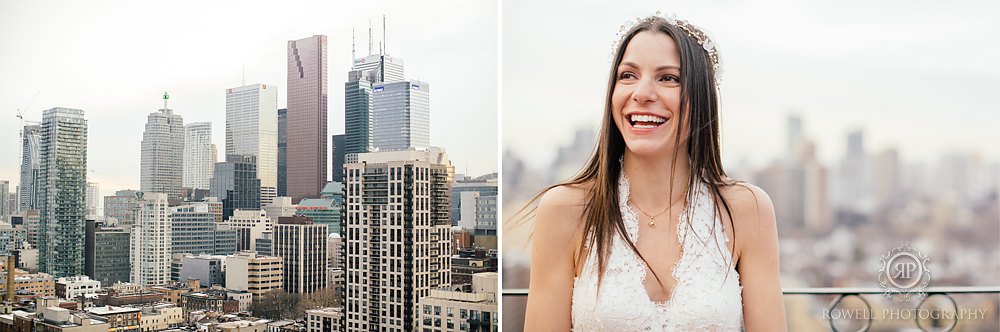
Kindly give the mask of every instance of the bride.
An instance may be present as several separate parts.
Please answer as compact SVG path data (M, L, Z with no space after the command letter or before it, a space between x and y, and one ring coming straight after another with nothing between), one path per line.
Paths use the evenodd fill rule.
M583 170L569 181L549 187L538 200L532 249L530 285L525 324L527 331L745 331L782 331L786 329L779 277L778 240L773 206L767 194L756 186L728 179L721 164L718 118L718 50L706 34L686 22L651 15L625 30L615 50L598 147Z

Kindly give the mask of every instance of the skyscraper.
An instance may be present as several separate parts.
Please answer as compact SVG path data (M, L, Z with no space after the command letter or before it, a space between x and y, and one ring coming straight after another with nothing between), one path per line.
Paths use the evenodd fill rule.
M346 154L345 150L346 148L345 141L346 135L342 134L340 135L332 135L332 141L331 156L332 154L331 170L333 182L343 182L343 165L345 161Z
M120 226L131 225L135 222L135 215L138 210L138 201L135 190L119 190L112 196L104 196L104 216L110 225Z
M287 109L278 109L278 123L277 150L277 196L282 197L287 197Z
M161 193L150 193L148 194L140 194L138 201L140 207L137 220L131 227L130 252L130 258L131 282L144 286L161 285L170 281L172 226L168 208L168 195Z
M279 222L275 226L273 249L274 256L282 257L284 272L284 288L286 292L295 293L311 293L327 287L327 224L314 224L310 218L302 216L294 216L292 217L279 217Z
M40 168L40 141L41 125L27 125L23 127L22 146L22 159L20 172L19 199L19 210L22 211L32 209L37 209L35 198L38 173Z
M0 180L0 222L6 223L9 222L9 216L13 213L14 207L8 204L10 200L6 199L9 194L10 182L6 180Z
M288 41L287 54L288 58L287 75L287 137L286 174L287 194L297 201L305 197L317 197L323 186L327 181L327 82L327 36L316 35L304 39Z
M253 84L235 88L227 89L226 98L226 155L247 155L256 157L257 167L257 175L260 180L260 199L262 204L269 204L277 194L277 141L278 129L277 98L277 88L265 84Z
M380 150L392 150L405 149L411 147L428 147L430 143L430 129L429 84L414 80L406 80L404 81L390 82L373 85L373 128L372 133L374 147Z
M184 155L185 133L182 116L173 113L167 106L168 95L164 94L164 108L148 115L141 145L141 167L140 190L146 193L162 193L167 194L169 198L182 198L183 165Z
M211 183L210 195L222 201L223 219L227 219L232 216L235 209L260 209L260 180L256 174L256 162L254 156L229 155L226 162L215 163L215 171Z
M402 81L404 72L403 60L383 54L373 54L362 58L354 59L351 70L348 74L348 79L345 85L345 131L342 155L367 152L371 151L374 146L372 134L374 105L373 104L372 85L392 81Z
M357 156L357 162L345 164L346 196L344 200L346 208L345 236L346 242L347 325L349 331L390 330L416 331L420 298L430 295L431 288L450 286L451 223L450 218L450 192L454 176L454 169L444 150L432 147L399 151L363 153Z
M100 199L99 184L95 182L87 182L86 187L86 197L85 201L86 209L86 219L91 220L96 220L100 214L99 207L101 204Z
M39 155L40 159L37 193L40 212L38 258L39 271L48 273L56 277L80 275L83 271L84 259L84 243L87 152L87 122L81 109L54 108L43 111L43 116Z
M182 184L184 188L209 190L214 164L213 159L214 159L211 135L211 122L196 122L185 125L183 169L183 177Z
M194 254L210 254L214 253L214 233L216 230L216 224L214 221L214 217L209 208L209 204L204 202L192 202L192 203L170 208L170 215L172 232L171 237L171 254L181 253Z

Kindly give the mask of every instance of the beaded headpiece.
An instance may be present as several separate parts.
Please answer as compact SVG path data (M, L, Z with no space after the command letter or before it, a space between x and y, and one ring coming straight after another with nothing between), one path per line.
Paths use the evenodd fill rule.
M707 53L712 65L714 71L717 84L720 81L723 70L719 59L718 50L714 41L701 29L684 20L678 20L675 15L664 16L660 11L656 11L655 15L634 20L630 20L621 26L612 47L612 59L629 31L639 24L651 22L657 19L662 19L667 23L683 31L697 42Z

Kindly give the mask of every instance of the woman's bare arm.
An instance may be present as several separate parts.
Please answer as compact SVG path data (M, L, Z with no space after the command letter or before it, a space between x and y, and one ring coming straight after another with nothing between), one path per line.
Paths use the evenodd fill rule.
M573 286L575 271L575 252L580 244L583 204L583 190L567 186L561 186L552 189L544 194L538 204L532 241L530 283L524 327L524 331L569 331L571 327L571 309Z
M743 308L745 331L749 332L762 331L787 331L785 313L780 283L779 252L775 213L770 197L758 187L746 184L739 184L727 188L727 200L733 210L734 224L738 257L737 267L743 289Z

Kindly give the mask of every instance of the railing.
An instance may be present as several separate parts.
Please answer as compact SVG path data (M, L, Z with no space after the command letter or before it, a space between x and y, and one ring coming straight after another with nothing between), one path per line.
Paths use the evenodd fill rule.
M834 310L841 301L848 297L856 297L863 303L868 313L866 323L857 331L870 331L873 319L871 304L861 295L881 295L885 293L883 289L875 288L828 287L830 288L787 288L782 291L783 295L824 295L835 296L827 308L828 312ZM936 296L943 296L948 299L957 314L959 306L952 296L956 294L1000 294L1000 286L994 286L980 287L974 286L972 287L930 287L925 290L926 296L917 304L916 308L920 308L929 298ZM503 298L514 298L527 297L529 289L521 288L505 288L502 292ZM826 315L825 319L829 322L831 331L838 331L833 315ZM937 331L952 331L957 327L959 319L955 318L950 325ZM914 322L921 331L929 331L926 327L921 325L920 316L915 314Z

